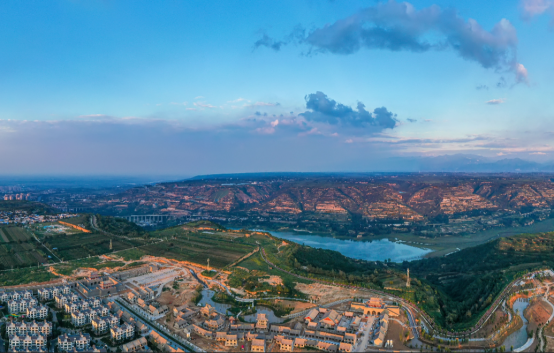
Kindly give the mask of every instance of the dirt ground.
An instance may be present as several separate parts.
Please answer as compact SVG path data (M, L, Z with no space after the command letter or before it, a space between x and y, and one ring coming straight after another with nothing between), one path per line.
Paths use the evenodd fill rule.
M409 341L406 345L400 340L400 336L405 337L404 335L408 330L404 328L397 322L391 320L389 326L385 339L385 341L389 340L393 340L393 347L395 351L400 350L406 350L411 349L407 345L409 345Z
M175 307L180 306L186 304L190 304L190 306L195 306L189 303L196 288L199 283L193 278L188 278L183 281L179 282L179 289L177 290L173 289L173 282L166 284L164 288L170 288L170 291L164 291L161 295L157 300L160 304L168 306L171 310Z
M485 332L488 337L492 332L496 330L495 327L501 327L508 319L508 315L501 310L499 308L494 314L487 322L485 326L480 330L482 335Z
M529 321L529 328L534 329L540 324L545 324L548 319L552 313L552 308L546 303L542 300L537 298L533 299L528 308L525 310L524 315Z
M308 295L318 304L323 304L332 302L337 301L343 299L355 297L369 298L373 296L369 293L352 289L341 288L322 284L318 283L306 284L301 283L297 283L295 288L300 291Z
M290 313L294 313L302 311L316 306L316 304L308 303L299 301L285 300L275 300L276 304L281 304L287 307L292 307L294 308L292 312Z

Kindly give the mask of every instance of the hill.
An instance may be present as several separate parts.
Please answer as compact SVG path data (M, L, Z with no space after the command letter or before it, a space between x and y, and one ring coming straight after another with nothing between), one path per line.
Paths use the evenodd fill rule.
M461 330L473 326L486 311L505 287L509 283L520 274L546 266L554 266L554 233L543 233L539 234L527 234L499 239L443 257L424 259L400 264L394 263L366 261L349 258L335 251L318 249L292 243L278 251L269 249L268 257L281 267L301 275L384 290L416 303L442 327ZM410 288L406 288L406 271L409 267L412 280Z
M33 214L44 215L57 213L56 210L49 206L42 203L32 201L14 200L0 200L0 212L8 212L21 211L26 212L29 214Z

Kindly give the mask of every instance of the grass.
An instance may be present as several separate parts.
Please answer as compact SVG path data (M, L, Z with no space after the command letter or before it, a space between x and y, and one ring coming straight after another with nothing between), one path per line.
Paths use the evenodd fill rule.
M112 268L125 266L125 263L120 261L112 261L102 262L102 260L97 257L92 257L90 258L73 261L69 263L60 264L55 266L56 272L65 275L72 275L73 271L79 268L93 268L99 270L103 268Z
M264 260L259 252L254 254L247 259L236 265L242 267L243 267L251 271L254 270L260 271L266 273L270 275L280 276L284 282L294 283L294 282L310 284L314 282L312 281L298 278L294 276L279 270L275 268L270 268L268 264Z
M103 234L95 233L80 233L72 235L59 235L51 237L46 243L49 248L56 252L57 255L65 261L83 258L89 256L101 255L114 251L123 250L145 244L146 241L139 239L128 240L119 238L111 238ZM112 243L112 250L110 250L110 239Z
M10 286L17 285L26 284L34 282L44 282L49 281L57 277L49 272L43 267L39 268L36 267L32 268L17 269L12 271L6 271L0 272L0 286Z
M131 249L120 251L115 254L116 255L122 258L127 261L136 260L140 260L140 258L146 254L143 250L136 248L135 249Z
M164 230L153 232L151 237L167 239L166 241L148 245L140 248L144 253L154 256L160 256L181 261L188 261L204 265L210 258L210 266L216 268L223 268L255 249L255 245L252 244L251 240L243 237L237 237L225 236L200 232L188 232L179 227L173 227Z

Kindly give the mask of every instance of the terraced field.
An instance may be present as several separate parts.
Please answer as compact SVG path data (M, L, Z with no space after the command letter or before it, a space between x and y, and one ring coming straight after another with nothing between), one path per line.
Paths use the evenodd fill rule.
M0 227L0 269L6 269L26 267L40 263L47 263L49 262L47 254L45 252L46 250L39 245L25 229L18 227Z
M78 233L80 234L54 236L49 239L46 244L51 249L61 258L65 261L70 260L83 258L89 256L99 255L111 252L110 247L110 237L103 234L95 233ZM113 251L117 251L131 248L140 245L144 245L147 241L139 240L127 240L119 238L112 238L112 247Z
M143 255L161 256L182 261L188 261L205 265L209 257L211 266L218 268L222 268L232 263L253 250L256 246L248 242L244 241L240 237L239 239L207 233L186 233L178 228L173 228L152 233L152 237L169 238L165 241L144 246L139 249L135 249L118 253L126 259L136 259Z

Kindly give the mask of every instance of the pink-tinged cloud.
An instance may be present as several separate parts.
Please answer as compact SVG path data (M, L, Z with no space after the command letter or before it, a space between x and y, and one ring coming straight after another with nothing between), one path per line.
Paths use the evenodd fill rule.
M527 20L529 20L535 16L543 14L547 12L554 15L554 0L522 0L521 5L522 17ZM551 23L554 24L554 16Z
M528 72L524 65L519 63L516 65L515 73L516 71L516 82L518 83L522 83L529 84L528 76Z
M271 134L275 133L276 130L275 129L279 123L279 120L277 119L275 120L270 122L268 126L258 128L255 130L257 133L266 134Z

